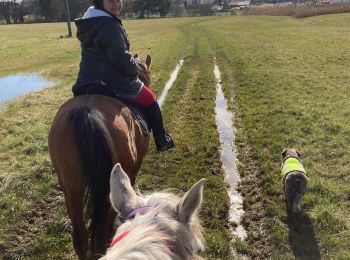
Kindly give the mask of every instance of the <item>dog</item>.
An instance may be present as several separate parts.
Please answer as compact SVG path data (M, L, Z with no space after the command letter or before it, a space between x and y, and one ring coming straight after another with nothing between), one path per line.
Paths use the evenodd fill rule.
M284 190L287 208L288 213L299 214L301 210L301 205L300 205L302 197L305 195L307 189L308 179L306 172L300 160L301 155L298 149L292 148L288 148L283 150L282 154L281 169L281 175L283 179L284 185Z

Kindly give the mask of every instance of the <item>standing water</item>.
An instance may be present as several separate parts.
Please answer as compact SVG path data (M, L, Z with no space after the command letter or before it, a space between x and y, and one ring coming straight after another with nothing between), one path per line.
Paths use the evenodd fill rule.
M172 86L176 79L180 69L182 66L184 61L185 60L181 59L178 64L177 64L175 69L172 73L170 78L166 84L163 90L159 99L158 98L158 103L161 108L163 104L166 96L168 92Z
M37 74L25 74L21 75L13 75L0 78L0 106L5 102L9 101L18 96L30 93L30 92L52 86L54 85L52 82L48 81L41 76Z
M223 169L225 173L225 180L230 186L228 191L230 199L229 222L233 235L243 240L247 235L245 229L240 223L244 213L243 206L243 197L237 190L240 179L237 168L238 159L234 142L235 140L235 130L233 126L233 115L227 110L227 103L222 90L220 70L215 63L214 72L217 83L216 108L215 107L216 115L216 122L220 138L221 146L221 158L223 165Z

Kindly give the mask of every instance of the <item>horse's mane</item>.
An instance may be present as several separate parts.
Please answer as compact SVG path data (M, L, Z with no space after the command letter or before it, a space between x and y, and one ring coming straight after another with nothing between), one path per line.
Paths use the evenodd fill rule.
M137 215L133 220L127 221L120 226L115 237L127 231L129 233L114 246L108 250L107 254L101 259L119 259L148 260L163 259L161 260L174 259L183 260L196 258L192 251L204 250L203 241L202 228L198 217L194 216L187 227L176 219L177 214L177 210L176 206L179 201L178 197L172 194L163 192L151 194L145 198L146 206L154 207L151 211L144 215Z

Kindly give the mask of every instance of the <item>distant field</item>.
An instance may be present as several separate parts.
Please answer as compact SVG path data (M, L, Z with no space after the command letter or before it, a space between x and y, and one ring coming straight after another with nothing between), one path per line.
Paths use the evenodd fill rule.
M260 15L281 16L291 16L297 18L302 18L323 15L329 14L348 13L350 12L350 5L345 3L344 4L338 3L339 4L327 5L307 5L303 4L295 6L293 5L276 5L270 4L251 7L243 11L243 15Z
M350 15L342 14L295 20L287 17L222 17L125 21L133 51L142 55L151 54L153 58L153 88L158 95L181 56L185 59L184 65L164 104L165 124L175 138L176 149L166 154L156 154L152 141L137 181L141 191L170 188L177 188L184 191L200 178L206 177L205 202L201 216L205 228L207 247L204 257L208 259L231 259L227 220L228 203L219 156L219 142L214 119L215 86L212 57L216 56L222 75L224 92L235 115L238 132L236 142L239 152L239 169L243 179L241 190L245 197L245 211L244 224L248 231L247 243L236 243L233 248L251 258L287 259L350 258L350 149L349 109L350 105ZM0 115L0 258L40 259L45 258L70 259L74 256L71 243L69 221L66 215L63 199L47 153L47 135L52 120L59 106L71 96L70 89L76 77L80 55L78 40L58 37L67 33L63 24L52 24L0 26L0 76L23 72L39 72L58 83L56 87L23 97L7 105ZM299 231L291 230L287 222L279 170L280 153L284 147L299 147L310 179L309 191L305 197Z

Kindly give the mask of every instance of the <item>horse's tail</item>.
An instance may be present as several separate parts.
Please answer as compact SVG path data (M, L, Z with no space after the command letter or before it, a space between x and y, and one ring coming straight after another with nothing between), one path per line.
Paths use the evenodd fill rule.
M75 109L71 111L69 117L74 126L77 143L78 152L80 156L84 176L86 183L86 188L84 196L85 212L86 224L90 221L89 230L91 239L90 246L92 251L98 247L96 239L98 232L104 232L104 225L109 207L108 197L110 189L109 184L109 178L113 166L110 146L111 142L111 138L103 121L103 115L95 109L84 106Z

